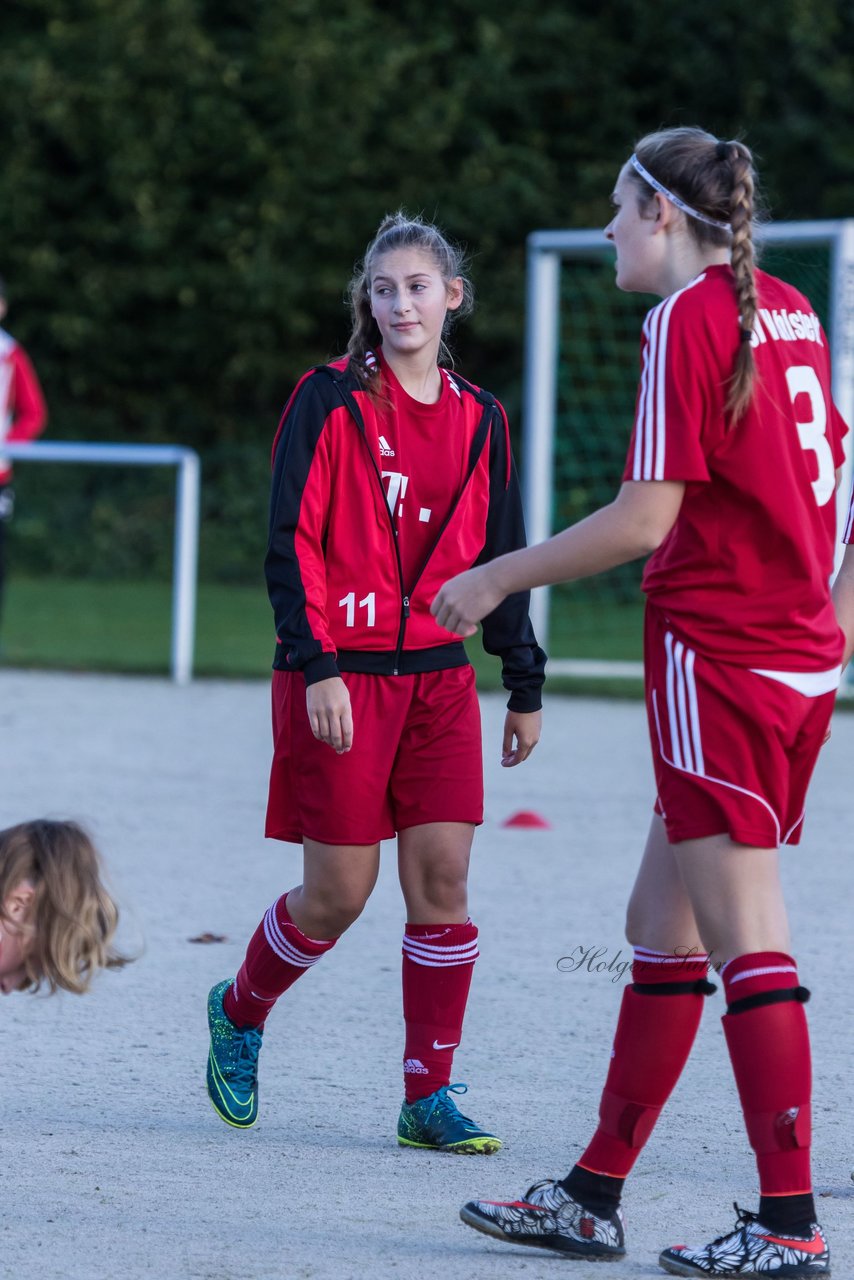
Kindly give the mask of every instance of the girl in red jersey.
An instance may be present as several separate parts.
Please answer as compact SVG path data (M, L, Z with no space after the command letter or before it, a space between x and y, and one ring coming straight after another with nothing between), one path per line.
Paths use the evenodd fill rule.
M21 442L35 438L43 431L47 418L46 405L36 373L25 351L9 333L0 327L0 441ZM14 492L12 488L12 467L0 459L0 612L2 612L6 572L6 551L7 527L12 518L14 509ZM5 318L7 310L6 284L0 278L0 323Z
M449 1084L453 1053L459 1042L479 935L467 912L466 880L474 827L482 821L483 789L480 720L473 673L459 637L433 620L429 604L448 575L525 544L521 507L504 411L494 398L450 370L442 336L450 319L471 307L460 255L434 226L400 214L384 219L350 288L354 324L347 357L306 373L290 399L276 439L267 576L278 640L273 683L274 752L267 819L267 836L303 844L303 882L269 907L236 978L215 985L208 1000L211 1041L207 1078L212 1105L228 1124L248 1128L257 1118L257 1060L265 1020L278 997L326 953L361 913L377 879L380 841L397 835L399 876L408 915L403 941L404 1100L397 1128L400 1144L467 1153L493 1153L502 1143L459 1112L452 1097L466 1086ZM528 592L507 597L484 622L484 647L502 658L504 684L510 692L501 763L510 768L526 759L539 739L544 661L528 617Z
M807 1025L779 879L778 846L798 842L807 785L831 715L843 647L828 588L833 562L836 475L846 428L833 404L827 342L809 300L784 283L754 269L754 172L747 147L683 127L645 137L619 173L606 237L615 245L618 288L662 296L644 322L636 417L622 486L614 502L542 544L476 568L442 587L432 608L439 623L465 635L509 593L593 574L647 553L646 695L658 795L647 844L628 907L627 938L636 947L632 985L625 991L595 1136L565 1180L539 1183L515 1203L471 1202L461 1211L465 1222L500 1239L544 1246L571 1255L608 1259L625 1252L620 1197L624 1182L687 1060L700 1019L710 953L721 968L727 1008L723 1023L750 1142L757 1156L761 1195L758 1213L740 1212L735 1230L705 1246L666 1248L658 1261L672 1275L827 1274L828 1246L816 1222L810 1176L810 1058Z

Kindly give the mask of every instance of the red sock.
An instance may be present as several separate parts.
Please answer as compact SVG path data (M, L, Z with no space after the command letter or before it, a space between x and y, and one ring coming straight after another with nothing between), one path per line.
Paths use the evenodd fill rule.
M404 1081L406 1102L411 1102L428 1095L449 1082L454 1050L459 1043L474 963L478 956L477 929L468 919L464 924L407 924L404 932L402 969L403 1007L406 1030L404 1057Z
M785 953L761 952L738 957L725 965L722 975L729 1007L722 1020L751 1145L756 1155L762 1196L796 1195L810 1192L811 1069L809 1036L803 1004L809 993L799 986L796 962Z
M226 1014L238 1027L263 1025L276 1000L324 954L334 946L336 940L320 941L306 937L291 920L286 907L287 895L282 895L268 910L249 943L244 961L233 983L223 998L223 1007Z
M704 995L709 993L707 954L693 952L688 955L656 952L636 947L632 969L633 984L625 989L615 1037L612 1058L600 1105L600 1126L577 1164L592 1173L621 1178L627 1177L682 1071L694 1041L702 1012Z

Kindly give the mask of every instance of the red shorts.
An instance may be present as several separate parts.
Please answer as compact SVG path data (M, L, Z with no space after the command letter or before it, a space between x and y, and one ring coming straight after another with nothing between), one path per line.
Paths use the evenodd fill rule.
M407 828L432 822L483 822L483 773L481 723L473 667L463 667L403 676L343 673L350 695L354 726L353 747L342 755L313 737L307 716L305 679L300 672L274 671L272 691L274 750L267 811L266 836L299 843L305 837L327 844L373 844Z
M645 628L646 697L658 794L655 810L663 816L670 844L727 832L734 843L771 848L799 842L808 785L830 721L836 692L807 696L776 679L699 655L672 633L662 612L648 605Z

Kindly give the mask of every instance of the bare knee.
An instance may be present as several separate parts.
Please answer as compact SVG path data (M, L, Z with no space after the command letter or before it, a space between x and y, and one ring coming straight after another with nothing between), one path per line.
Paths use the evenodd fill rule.
M407 909L407 917L411 922L428 923L446 923L461 922L467 917L467 863L452 859L418 864L401 871L401 884Z
M408 920L415 923L451 923L464 921L467 914L467 883L470 851L474 827L470 824L431 824L401 831L398 842L398 863L400 882L406 904Z
M430 867L420 879L418 891L425 907L432 912L445 915L449 920L461 913L467 913L467 878L466 869L446 866Z
M675 953L681 950L702 950L703 946L690 905L681 899L665 898L655 902L642 893L632 895L627 906L625 925L625 937L630 946L647 948L666 953Z
M303 885L289 893L287 902L289 914L296 925L306 936L322 940L336 938L345 932L361 914L371 891L352 886L312 885Z
M646 938L650 935L652 923L648 912L644 909L643 904L636 901L633 896L629 901L626 912L624 931L626 940L632 947L644 946Z

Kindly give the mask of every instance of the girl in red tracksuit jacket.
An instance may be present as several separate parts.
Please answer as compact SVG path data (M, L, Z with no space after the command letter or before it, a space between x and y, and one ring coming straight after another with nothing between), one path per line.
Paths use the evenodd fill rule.
M479 934L467 911L466 881L473 833L483 816L482 746L474 676L459 636L437 624L429 609L446 577L525 543L522 511L504 411L494 397L451 372L442 339L450 318L471 308L471 291L458 253L433 225L397 214L383 221L351 286L354 326L346 357L306 373L286 407L274 447L270 538L265 570L278 633L273 692L274 750L266 834L303 845L303 882L272 904L251 941L238 976L215 985L208 1000L211 1041L207 1078L213 1106L228 1124L248 1128L257 1118L257 1058L265 1021L278 996L327 952L361 913L378 877L380 841L397 835L399 878L408 912L403 941L404 1101L397 1127L400 1144L469 1153L495 1152L501 1141L458 1112L451 1094L466 1087L450 1084L453 1053L459 1042ZM484 648L501 656L509 699L501 762L509 768L526 759L539 739L544 661L528 617L528 592L511 596L483 622Z
M43 430L48 417L43 394L33 366L22 346L7 332L0 327L0 441L20 442L36 438ZM3 604L6 570L6 553L7 527L12 517L14 508L14 493L12 487L12 467L0 459L0 612ZM0 324L5 317L7 310L7 298L5 282L0 278Z

